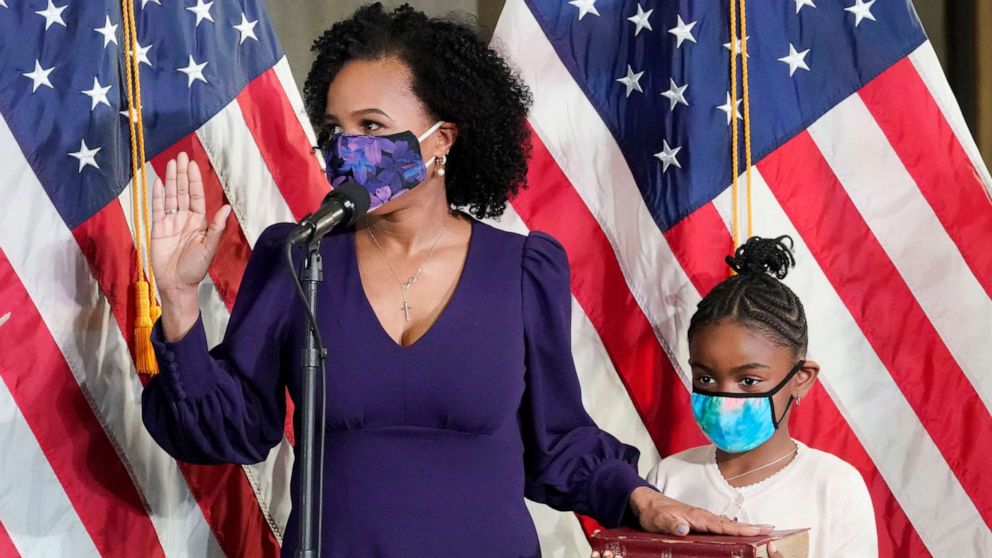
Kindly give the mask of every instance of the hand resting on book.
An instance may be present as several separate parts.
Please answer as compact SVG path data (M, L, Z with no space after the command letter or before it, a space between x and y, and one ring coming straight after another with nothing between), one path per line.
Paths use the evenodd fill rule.
M688 505L668 497L648 487L639 487L632 492L630 499L631 508L637 517L641 528L648 532L663 533L678 535L687 535L690 531L717 534L744 536L767 535L775 526L763 525L753 525L737 522L725 517L716 515L701 508Z

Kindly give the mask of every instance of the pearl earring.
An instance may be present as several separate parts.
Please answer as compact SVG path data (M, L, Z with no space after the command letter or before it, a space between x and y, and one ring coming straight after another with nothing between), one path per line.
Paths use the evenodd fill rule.
M439 167L437 171L437 176L445 176L446 172L445 168L447 160L447 153L441 156L437 159L437 163Z

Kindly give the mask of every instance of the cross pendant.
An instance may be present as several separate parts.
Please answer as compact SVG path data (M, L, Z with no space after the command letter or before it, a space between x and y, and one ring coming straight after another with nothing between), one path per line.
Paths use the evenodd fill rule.
M402 309L400 310L404 311L406 322L410 321L410 311L412 310L412 306L404 299Z

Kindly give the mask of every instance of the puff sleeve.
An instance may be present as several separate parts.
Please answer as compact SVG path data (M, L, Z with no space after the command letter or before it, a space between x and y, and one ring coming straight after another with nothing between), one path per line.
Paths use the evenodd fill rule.
M526 350L526 384L520 416L525 447L526 497L561 510L575 511L592 517L608 528L630 522L628 499L634 488L649 485L638 476L636 468L639 452L598 428L583 407L578 379L572 356L570 337L571 304L569 267L565 251L553 238L542 233L532 233L525 241L522 269L523 312Z

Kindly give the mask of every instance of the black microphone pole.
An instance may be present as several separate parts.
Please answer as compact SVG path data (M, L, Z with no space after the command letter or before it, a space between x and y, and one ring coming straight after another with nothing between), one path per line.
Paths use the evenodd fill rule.
M302 396L302 413L301 452L299 512L300 539L297 554L298 558L316 558L313 539L314 529L314 479L315 457L314 428L316 420L316 388L318 373L324 378L324 361L327 352L318 342L317 333L308 321L308 334L302 356L303 391ZM306 258L303 263L300 280L305 296L308 310L312 316L317 317L316 299L318 284L324 279L320 251L321 238L317 237L308 243Z
M299 545L296 552L296 558L316 558L319 549L315 549L314 536L322 527L314 522L315 494L315 473L323 475L323 453L317 459L315 448L317 380L320 375L322 389L326 390L326 376L324 372L326 350L322 345L317 329L317 292L319 283L324 279L320 248L322 238L335 227L351 225L368 211L370 204L369 194L364 188L352 182L346 182L329 194L316 212L306 217L287 239L287 251L295 244L306 243L307 251L298 280L298 286L307 310L307 337L301 360L301 372L303 376L301 432L298 441L301 456L299 491L294 507L298 506L299 525ZM288 262L292 266L291 252L287 252ZM294 279L297 272L293 269Z

